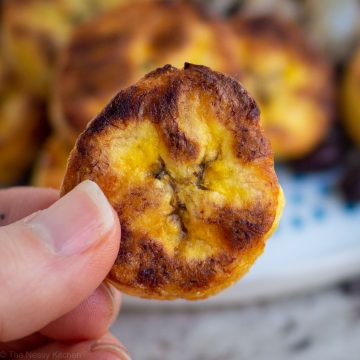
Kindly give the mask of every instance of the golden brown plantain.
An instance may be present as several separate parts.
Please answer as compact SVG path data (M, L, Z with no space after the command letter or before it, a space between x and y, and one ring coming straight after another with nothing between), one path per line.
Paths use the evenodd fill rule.
M33 185L39 187L48 187L56 189L60 189L63 178L65 174L67 163L71 148L64 140L55 135L49 137L40 153L33 171L32 182Z
M232 53L231 31L222 24L204 18L194 8L180 1L150 1L146 3L132 3L107 13L93 21L79 27L73 35L61 61L56 83L52 115L57 131L73 143L80 132L84 130L86 125L120 89L130 85L152 70L168 63L181 67L185 61L210 66L216 70L228 73L235 71L234 60Z
M271 148L260 127L259 112L255 102L237 81L203 66L187 64L180 70L168 65L151 73L134 85L118 93L105 108L89 125L79 138L71 154L61 192L62 196L87 178L94 181L100 186L118 214L122 228L121 246L116 262L109 275L109 280L124 292L145 298L168 299L201 299L212 295L229 286L245 274L264 248L266 240L277 226L283 203L282 193L274 169Z
M343 121L346 129L349 135L356 143L360 148L360 109L359 105L360 95L360 47L351 60L347 67L345 71L342 87L341 94L341 105L343 116Z
M1 93L0 106L0 185L14 185L21 179L25 172L29 170L47 130L47 125L44 129L44 112L43 106L30 96L22 91L19 92L19 88L11 88Z
M39 95L46 96L50 88L54 69L59 53L73 30L78 24L94 17L100 13L117 6L127 0L9 0L4 0L3 23L3 31L4 43L8 61L22 82L30 91Z
M334 112L334 87L331 68L322 56L309 46L301 31L297 28L295 24L272 16L236 16L232 21L232 27L237 35L236 46L238 59L241 61L239 79L258 103L262 113L261 121L264 129L271 142L275 156L284 159L300 158L313 150L319 143L327 132Z
M48 127L44 119L45 117L44 105L31 95L26 92L8 72L4 65L2 56L0 56L0 186L14 185L19 181L30 168L42 141L45 138Z

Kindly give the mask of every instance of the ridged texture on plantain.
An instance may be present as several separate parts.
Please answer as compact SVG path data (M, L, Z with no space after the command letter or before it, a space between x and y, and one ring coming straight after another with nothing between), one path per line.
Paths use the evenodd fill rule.
M3 63L3 59L0 53L0 186L6 186L15 184L22 179L25 174L30 168L36 156L39 147L46 135L48 128L44 119L44 106L35 97L31 95L18 84L16 80L9 76L6 68Z

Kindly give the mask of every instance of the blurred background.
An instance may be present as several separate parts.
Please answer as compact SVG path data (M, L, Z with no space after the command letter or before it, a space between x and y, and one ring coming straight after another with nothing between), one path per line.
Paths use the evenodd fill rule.
M174 302L161 303L125 298L123 314L114 325L114 331L129 348L135 359L244 360L298 359L357 360L360 356L360 0L167 0L0 0L0 187L27 185L60 188L68 156L78 136L89 122L120 89L133 83L150 71L169 63L180 68L186 62L206 65L237 78L256 100L261 110L261 122L272 144L279 176L287 199L287 205L279 229L269 242L265 253L252 270L239 284L208 301L196 303Z

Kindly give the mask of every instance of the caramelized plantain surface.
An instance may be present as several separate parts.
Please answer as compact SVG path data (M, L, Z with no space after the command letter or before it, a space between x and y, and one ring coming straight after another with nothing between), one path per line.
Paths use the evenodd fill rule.
M80 136L70 158L61 193L65 194L85 179L93 180L100 186L118 214L122 228L121 247L116 261L109 275L109 280L126 293L146 298L167 299L183 298L188 299L206 298L229 286L247 272L255 260L263 251L266 240L276 227L283 204L282 193L275 173L271 148L260 127L259 112L255 102L237 81L203 66L186 64L183 70L167 65L149 74L133 86L119 92Z

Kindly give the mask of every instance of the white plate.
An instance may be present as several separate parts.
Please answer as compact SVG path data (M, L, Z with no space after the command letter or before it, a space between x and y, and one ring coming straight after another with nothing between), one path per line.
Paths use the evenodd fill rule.
M205 301L197 302L176 301L166 302L143 300L131 297L124 297L124 301L128 306L157 307L177 307L190 306L201 307L205 305L221 305L256 301L307 290L315 287L327 285L360 274L360 206L353 206L344 203L336 191L336 184L338 177L335 170L316 175L297 175L283 168L279 168L278 174L285 193L287 204L278 230L268 242L264 253L255 264L248 275L236 284L220 294Z

